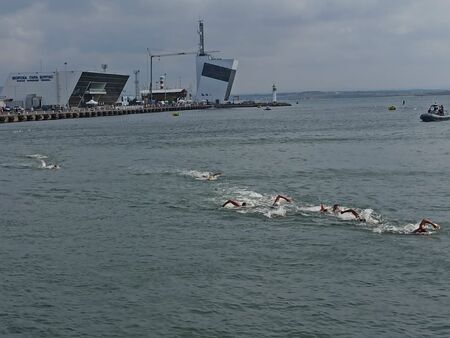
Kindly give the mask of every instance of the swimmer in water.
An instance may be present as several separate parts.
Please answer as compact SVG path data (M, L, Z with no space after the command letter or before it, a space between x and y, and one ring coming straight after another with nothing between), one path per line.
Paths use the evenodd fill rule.
M56 164L46 164L46 162L42 160L40 160L41 162L41 167L47 169L60 169L60 166Z
M343 210L339 204L334 204L331 210L329 208L325 208L323 204L321 204L320 208L320 212L328 213L332 213L337 215L341 215L346 213L350 213L354 216L356 220L363 222L367 221L355 210L350 208L348 209Z
M221 175L223 174L219 172L217 173L208 173L207 180L210 181L217 180L217 178Z
M242 207L246 207L246 202L242 202L242 203L230 199L226 201L222 206L222 207L226 207L226 206L231 204L232 205L235 207L239 208Z
M291 203L292 201L292 199L288 197L281 195L277 195L273 204L271 205L274 206L281 204L278 202L281 200L287 201L285 202Z
M411 233L416 234L421 234L428 233L427 225L431 225L436 230L441 228L441 226L440 225L429 220L425 218L421 221L418 228Z
M320 206L320 212L327 213L335 213L335 214L339 212L341 208L340 207L338 204L333 205L333 206L330 211L330 208L326 207L322 204Z

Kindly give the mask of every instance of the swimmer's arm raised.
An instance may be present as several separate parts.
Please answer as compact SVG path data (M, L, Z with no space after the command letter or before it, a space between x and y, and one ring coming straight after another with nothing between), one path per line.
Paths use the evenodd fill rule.
M281 195L277 195L275 200L273 204L273 206L275 206L277 202L281 199L283 199L288 202L289 202L293 201L289 198L285 196Z
M238 203L235 201L231 200L227 200L222 206L223 207L227 206L225 205L231 204L237 207L240 207L239 203Z
M419 227L422 226L429 224L430 225L435 229L439 229L442 227L438 224L433 222L428 219L424 218L420 223Z
M341 214L348 213L352 213L356 219L362 220L362 219L358 212L357 212L353 209L348 209L340 212Z

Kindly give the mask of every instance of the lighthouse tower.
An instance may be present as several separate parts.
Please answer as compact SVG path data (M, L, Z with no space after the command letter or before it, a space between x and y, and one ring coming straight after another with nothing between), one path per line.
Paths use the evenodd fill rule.
M277 89L275 84L273 84L272 91L272 101L273 103L277 103Z

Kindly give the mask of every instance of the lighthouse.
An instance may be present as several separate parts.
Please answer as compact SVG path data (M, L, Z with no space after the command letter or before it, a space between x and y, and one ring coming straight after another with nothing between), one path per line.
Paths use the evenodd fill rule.
M272 101L273 103L277 103L277 89L275 84L273 84L272 91Z

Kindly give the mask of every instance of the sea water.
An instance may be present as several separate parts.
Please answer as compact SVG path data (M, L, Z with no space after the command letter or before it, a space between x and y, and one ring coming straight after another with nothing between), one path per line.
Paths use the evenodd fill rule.
M420 123L419 116L436 98L422 97L355 98L302 100L289 107L278 107L268 111L258 108L187 111L176 117L169 113L20 123L0 125L0 262L0 337L249 337L448 337L450 333L450 213L450 122ZM367 221L318 212L321 204L328 206L336 203L359 211ZM442 225L443 229L421 236L410 234L424 216ZM220 207L228 198L247 203L247 208L229 209ZM278 193L293 198L292 202L272 207L273 200ZM209 173L222 173L215 182L206 179ZM449 106L450 97L440 96L439 103ZM387 111L392 103L399 109Z

